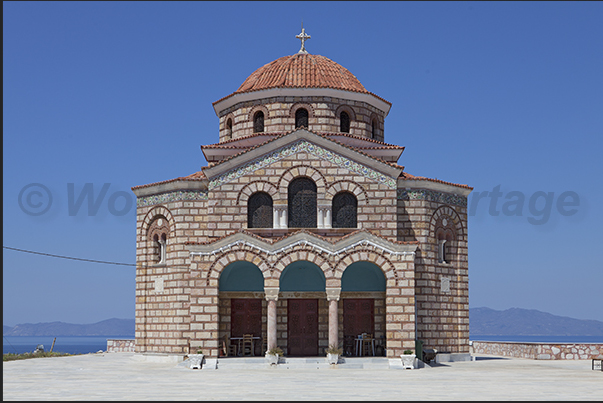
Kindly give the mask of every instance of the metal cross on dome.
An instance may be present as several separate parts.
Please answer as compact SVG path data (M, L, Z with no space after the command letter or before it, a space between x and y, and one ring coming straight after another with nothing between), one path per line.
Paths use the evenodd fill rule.
M301 49L297 52L300 53L308 53L305 48L305 42L306 40L311 38L311 36L306 34L305 31L305 29L303 27L303 21L302 24L302 32L295 37L301 40Z

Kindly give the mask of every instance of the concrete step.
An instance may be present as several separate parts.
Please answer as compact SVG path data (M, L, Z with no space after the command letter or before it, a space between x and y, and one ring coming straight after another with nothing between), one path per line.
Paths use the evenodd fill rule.
M281 357L276 368L281 369L327 369L331 368L344 369L382 369L397 368L396 364L390 362L391 360L385 357L340 357L338 364L332 366L328 364L325 357ZM217 369L242 369L265 368L270 368L264 357L223 357L218 359L217 365Z

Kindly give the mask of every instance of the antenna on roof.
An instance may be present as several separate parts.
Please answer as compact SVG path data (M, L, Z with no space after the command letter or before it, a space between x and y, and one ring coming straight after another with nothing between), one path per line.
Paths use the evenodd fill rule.
M295 37L301 40L301 49L297 52L306 54L308 53L305 48L305 41L311 38L311 36L306 34L305 31L305 29L303 27L303 19L301 24L302 28L302 32L298 35Z

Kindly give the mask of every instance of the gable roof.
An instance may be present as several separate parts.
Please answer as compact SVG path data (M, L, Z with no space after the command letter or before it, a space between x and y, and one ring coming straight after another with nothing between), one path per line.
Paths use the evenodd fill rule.
M280 135L223 160L212 166L203 169L204 174L210 181L210 187L212 187L211 181L223 175L232 176L232 172L238 170L252 170L262 165L263 160L268 165L267 156L278 158L285 154L297 152L296 145L301 144L305 151L313 152L324 159L345 163L344 167L363 175L373 178L378 182L384 182L391 177L395 188L395 180L403 170L396 164L386 162L373 156L323 135L318 134L305 129L298 129L292 132Z

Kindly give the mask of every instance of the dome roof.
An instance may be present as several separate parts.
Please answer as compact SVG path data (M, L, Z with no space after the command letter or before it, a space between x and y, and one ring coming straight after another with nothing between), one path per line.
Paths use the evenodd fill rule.
M337 63L323 56L304 53L299 53L282 57L261 67L252 73L233 94L276 88L329 88L370 94L351 72Z

